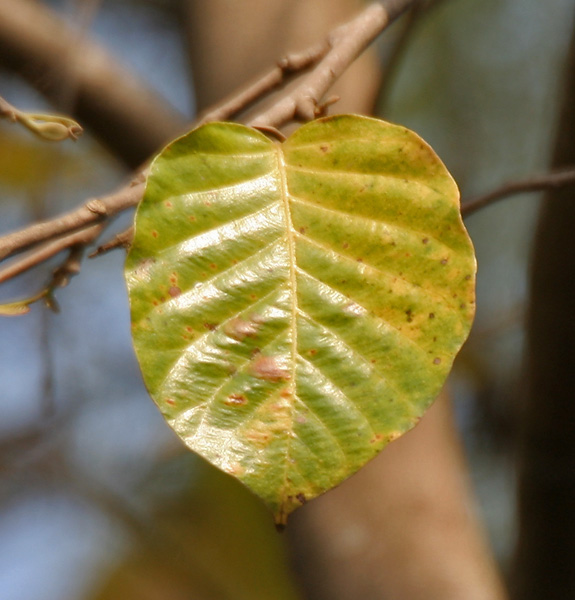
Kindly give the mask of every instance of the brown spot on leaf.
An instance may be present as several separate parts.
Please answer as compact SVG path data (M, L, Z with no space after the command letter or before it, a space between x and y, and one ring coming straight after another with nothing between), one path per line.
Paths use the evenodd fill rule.
M175 406L175 402L174 400L170 398L166 398L164 401L165 403L173 406L174 404Z
M251 371L254 376L258 378L275 382L290 380L290 373L276 358L269 356L258 356L251 365Z
M349 244L348 242L344 242L342 245L342 248L345 249L349 248Z
M422 241L423 244L427 244L429 241L429 239L427 238L423 238Z
M306 503L307 501L306 497L305 496L303 493L297 493L295 497L302 505Z
M308 352L309 355L312 356L316 355L317 353L317 349L310 349Z
M168 201L167 202L166 200L165 205L168 208L172 208L173 206L172 202Z
M329 146L327 145L322 145L321 144L320 149L323 153L327 153L329 149Z
M247 398L243 394L231 393L227 398L224 403L229 406L245 406L248 402Z
M216 329L217 325L218 324L210 323L206 322L205 324L204 322L204 327L209 330L212 331Z
M443 265L446 265L448 263L448 259L446 258L443 259L439 262Z
M157 238L158 236L158 232L155 230L154 229L151 233L152 237Z
M241 317L237 317L226 323L224 327L224 332L230 337L236 340L241 341L248 337L254 337L258 328L255 322L246 320Z
M429 319L433 319L435 318L435 314L433 313L429 313Z
M209 267L214 270L217 269L217 265L214 263L210 263Z
M383 434L377 433L370 439L370 443L374 444L375 443L381 442L384 438Z
M196 221L196 217L193 215L191 215L187 218L189 218L189 221L194 222Z
M305 234L306 230L306 228L305 227L301 227L300 226L299 231L301 234Z
M168 294L173 298L178 296L182 293L181 289L177 286L171 286L168 291Z
M412 310L410 309L408 309L405 313L407 317L407 322L411 323L413 321L413 317Z
M433 363L433 364L438 365L441 363L441 358L438 357L434 358Z

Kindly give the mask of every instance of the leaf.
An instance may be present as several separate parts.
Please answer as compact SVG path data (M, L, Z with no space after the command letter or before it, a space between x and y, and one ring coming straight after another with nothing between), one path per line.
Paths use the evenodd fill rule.
M51 290L48 288L43 290L32 296L16 301L10 303L0 304L0 316L18 316L26 314L30 312L30 306L36 302L42 299L51 307Z
M0 316L17 316L21 315L26 314L30 311L30 303L25 300L4 304L0 304Z
M170 144L154 161L144 199L137 212L135 238L126 265L135 348L147 387L170 425L188 446L224 471L235 476L265 501L281 526L294 509L345 480L389 443L414 426L440 390L473 320L475 264L472 246L460 218L457 186L433 151L412 131L374 119L343 115L307 123L281 144L246 126L222 122L205 125Z

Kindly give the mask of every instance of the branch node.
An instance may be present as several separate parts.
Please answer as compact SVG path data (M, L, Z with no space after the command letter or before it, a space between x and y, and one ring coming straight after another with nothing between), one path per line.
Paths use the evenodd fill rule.
M305 69L317 63L329 50L331 46L328 42L323 42L311 48L306 51L297 53L290 53L283 57L277 62L277 66L281 69L282 73L288 75Z
M134 178L130 181L129 186L129 187L133 187L145 182L147 177L148 171L148 169L144 169L139 171Z
M315 114L316 118L321 117L327 115L328 110L329 106L330 106L336 103L340 100L340 96L336 95L331 95L325 100L321 103L316 106L315 110Z
M97 215L102 216L106 216L108 212L106 205L101 200L97 199L93 199L86 203L86 208L91 212Z
M316 99L311 96L307 95L298 98L295 106L294 117L298 120L304 121L306 122L314 120L316 117L318 106Z
M95 258L112 250L121 247L127 250L132 244L134 233L134 227L132 226L127 229L115 235L114 238L101 245L94 251L88 255L88 258Z

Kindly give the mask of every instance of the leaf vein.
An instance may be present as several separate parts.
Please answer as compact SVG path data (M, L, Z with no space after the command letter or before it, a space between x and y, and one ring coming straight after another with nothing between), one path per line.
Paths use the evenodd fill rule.
M390 228L411 234L418 237L423 235L432 240L439 245L447 250L455 252L456 250L432 234L427 231L419 230L402 225L398 225L389 221L373 217L369 217L330 207L325 206L311 201L309 199L298 196L291 193L291 198L294 202L309 206L315 209L336 215L348 222L353 220L357 220L371 224L375 222Z
M334 169L333 171L328 169L323 169L315 167L311 168L290 164L288 168L300 172L315 175L319 174L333 176L350 175L364 177L375 177L400 181L409 186L413 184L420 187L430 190L436 193L441 194L438 190L427 184L417 179L386 173L378 172L370 172L354 171L347 169Z
M414 295L424 295L428 298L431 297L436 303L444 303L455 306L453 299L438 292L437 289L421 286L410 281L398 273L391 272L375 266L365 261L359 263L351 257L342 253L334 248L327 246L306 234L296 233L297 237L327 252L337 256L340 259L356 266L359 271L372 271L386 279L395 278L400 280L413 290Z
M306 358L300 355L300 359L306 363L312 370L316 372L333 387L345 404L352 407L354 411L361 415L368 427L370 432L375 436L375 431L368 417L359 406L352 401L345 393L337 383L318 366L314 364ZM304 404L317 418L335 441L348 461L348 458L342 445L339 440L324 421L322 417L320 417L316 411L311 408L309 404Z

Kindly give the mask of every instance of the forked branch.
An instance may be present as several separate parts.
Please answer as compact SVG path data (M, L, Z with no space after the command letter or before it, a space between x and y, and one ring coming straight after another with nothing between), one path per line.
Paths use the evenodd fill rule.
M293 120L310 120L322 113L331 100L324 97L334 83L372 41L394 20L418 0L384 0L368 6L355 18L334 30L323 44L315 45L302 53L290 55L279 62L277 66L254 83L206 113L193 126L212 120L223 120L228 119L267 95L283 83L287 74L296 80L301 77L301 83L281 93L275 103L252 120L251 125L270 128L279 127ZM90 200L78 208L57 218L30 226L0 238L0 260L5 260L27 249L26 255L0 272L0 282L5 281L35 266L62 251L80 244L84 247L95 242L105 227L110 217L137 204L143 198L145 170L137 173L136 181L109 195Z

